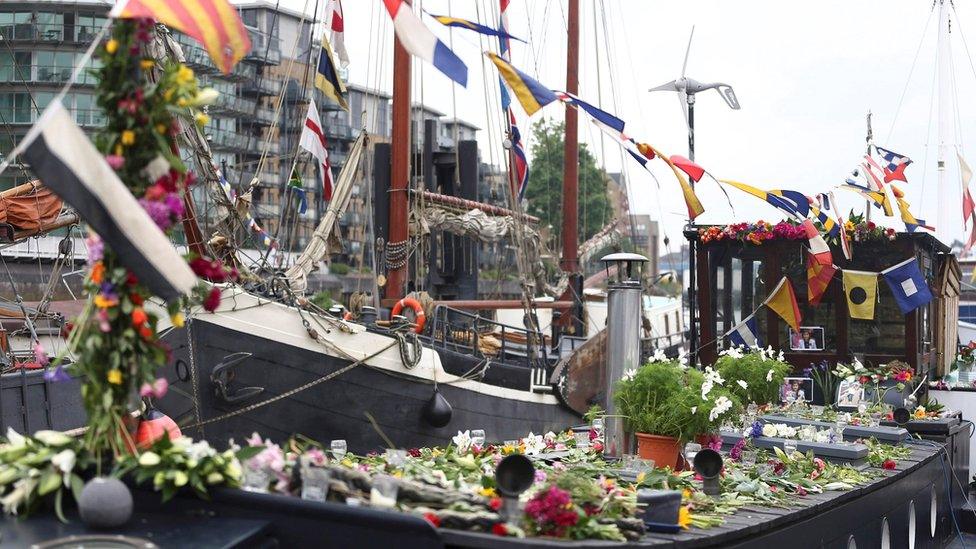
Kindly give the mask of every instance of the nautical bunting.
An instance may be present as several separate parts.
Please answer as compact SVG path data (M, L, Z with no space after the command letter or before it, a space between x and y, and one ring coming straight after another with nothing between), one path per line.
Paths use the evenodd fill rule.
M326 97L333 100L344 110L348 111L349 109L345 96L347 92L346 86L339 75L333 61L333 55L331 46L324 35L322 40L314 83L315 87L322 91Z
M808 294L808 303L815 306L819 304L837 269L833 264L823 264L817 261L813 254L809 254L807 264Z
M323 196L325 200L332 200L333 180L326 140L314 101L310 98L307 116L300 137L299 146L307 151L320 162Z
M553 90L553 92L559 100L583 110L593 118L602 124L619 132L623 132L625 124L624 121L611 114L596 107L567 92Z
M908 157L880 147L875 147L881 158L885 160L886 164L883 168L884 178L884 182L888 183L895 180L899 180L907 183L907 179L904 173L905 168L913 162Z
M412 11L410 5L406 4L401 0L383 0L385 7L393 21L395 33L401 44L411 55L418 57L430 63L448 77L462 86L466 87L468 75L467 67L456 54L434 35Z
M169 302L189 293L197 282L196 276L163 233L76 124L59 99L54 99L19 145L24 148L23 156L44 184L77 210L80 215L119 256L122 262L155 294Z
M799 331L799 327L802 321L802 317L797 302L794 291L790 282L785 275L763 303L775 312L790 326L796 331Z
M526 41L509 34L504 28L500 29L496 29L467 20L449 16L430 14L432 13L424 11L444 26L461 28L473 31L477 33L489 36L494 36L505 39L513 39L522 42Z
M326 9L325 25L327 30L331 30L331 37L330 41L342 67L347 68L350 62L344 41L344 15L341 0L329 0Z
M266 247L275 247L275 242L269 234L258 224L249 211L244 214L243 222L246 227L257 235L261 243ZM217 169L218 181L223 191L231 204L236 203L237 195L223 173Z
M933 296L914 256L881 272L887 283L902 313L906 314L932 301Z
M694 220L699 215L705 211L703 206L689 183L679 171L676 165L665 155L653 147L647 144L641 144L655 155L668 164L679 183L687 208L690 220Z
M704 175L706 171L702 167L690 160L680 155L672 155L670 158L671 162L675 165L691 178L697 184Z
M802 224L806 234L810 248L811 258L821 265L831 265L833 261L832 254L828 245L818 230L810 219L805 219Z
M839 218L837 224L841 227L839 231L840 241L843 254L848 261L852 260L853 256L852 248L849 237L845 228L843 219Z
M499 0L499 26L501 31L508 35L508 19L507 10L511 0ZM511 40L500 35L499 40L499 55L507 62L511 62ZM507 89L504 84L504 80L500 75L499 79L502 109L506 111L510 111L510 104L511 100Z
M531 77L522 72L496 54L489 52L485 53L498 69L501 76L519 101L523 108L530 117L543 107L557 100L556 94Z
M935 231L934 227L926 225L925 219L916 219L909 209L910 204L902 198L906 195L899 188L892 184L889 187L895 199L902 219L908 232L915 232L919 227Z
M529 168L527 159L521 139L521 135L513 112L510 108L508 111L509 119L509 125L513 155L517 189L517 196L520 201L524 199L525 194L529 177Z
M229 74L234 65L244 57L251 48L250 38L238 14L237 9L226 0L119 0L108 15L114 18L135 18L154 19L173 29L178 30L202 43L216 66L225 74Z
M849 314L852 318L870 320L874 319L875 304L877 300L877 281L878 273L845 269L842 273L844 289L847 300Z
M750 348L760 345L758 334L758 328L756 319L754 314L751 314L731 330L724 335L732 346L738 347L742 346Z

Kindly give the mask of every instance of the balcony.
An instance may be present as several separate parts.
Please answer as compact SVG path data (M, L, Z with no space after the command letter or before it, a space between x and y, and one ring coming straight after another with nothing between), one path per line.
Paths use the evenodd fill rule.
M271 79L267 75L263 76L259 76L255 79L245 81L241 85L241 93L248 96L275 96L280 93L282 86L282 80Z
M251 49L244 58L245 61L267 65L279 65L281 60L280 41L277 37L270 37L265 33L256 28L248 26L246 27L251 43Z
M213 129L208 128L206 131L207 138L212 150L221 151L231 151L236 152L245 147L246 137L233 131Z
M257 106L255 101L244 98L226 94L220 94L215 102L210 108L210 113L221 115L228 115L239 118L244 117L252 117Z
M280 179L280 175L277 173L267 169L257 174L259 184L268 187L276 187L279 183ZM252 172L244 173L244 178L243 180L245 185L249 185L251 181L256 175Z
M18 65L11 67L0 67L0 83L13 83L22 86L24 82L38 84L50 83L61 85L69 81L73 69L69 67L57 66L37 66L33 67ZM93 86L97 84L97 77L87 69L82 71L74 85Z
M275 118L273 109L264 107L260 107L255 114L253 121L262 126L268 126L272 124Z
M252 65L238 63L232 70L230 74L224 75L214 64L207 51L198 45L185 35L177 34L177 40L180 44L183 51L186 65L203 74L216 75L224 79L232 81L243 81L252 80L257 77L257 73L256 68Z
M356 134L351 126L344 124L330 124L327 119L324 125L325 134L329 138L351 141L355 139Z
M82 25L67 25L60 23L49 23L51 24L26 22L22 23L7 24L0 26L0 35L5 41L43 43L57 43L72 42L80 44L91 44L101 27Z

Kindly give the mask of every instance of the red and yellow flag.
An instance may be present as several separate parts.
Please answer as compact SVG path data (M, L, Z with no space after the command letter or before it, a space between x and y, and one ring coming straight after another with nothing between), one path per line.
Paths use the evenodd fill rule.
M117 18L145 18L154 19L170 27L186 34L201 42L210 55L215 65L225 74L229 73L235 64L242 59L251 48L250 39L236 9L226 0L120 0L110 12L111 16Z
M808 287L808 303L815 306L819 304L825 292L831 281L836 269L832 264L823 264L817 261L813 253L808 253L807 269Z
M799 327L802 320L793 288L787 277L784 276L773 291L769 295L765 302L766 305L780 316L790 326L796 331L799 331Z
M704 212L704 208L694 191L692 187L679 170L675 163L669 157L653 147L645 144L655 155L668 164L679 183L687 208L690 220L694 220L699 215Z

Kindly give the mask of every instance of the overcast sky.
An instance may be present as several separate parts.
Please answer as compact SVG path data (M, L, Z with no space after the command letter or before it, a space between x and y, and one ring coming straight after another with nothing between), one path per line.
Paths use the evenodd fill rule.
M936 166L937 140L936 32L938 17L931 0L781 2L777 1L710 1L584 0L582 11L580 96L627 121L625 132L670 154L687 155L687 134L676 93L648 93L646 89L678 77L692 24L696 26L687 73L693 79L731 83L743 107L732 112L714 91L701 94L696 105L697 161L717 177L739 180L766 189L789 188L813 195L839 185L865 154L865 113L874 112L875 143L910 156L916 162L907 169L909 183L903 186L915 214L935 225L940 199ZM496 72L479 53L496 43L466 30L453 30L453 49L470 67L467 89L456 86L429 65L415 62L414 99L481 126L482 156L497 163L501 155ZM951 238L963 238L958 167L953 148L959 146L971 165L976 165L976 137L971 130L976 112L971 100L976 82L963 37L976 45L976 7L958 2L950 39L955 85L947 81L945 97L962 97L962 108L947 110L949 148L943 206L948 215L945 229ZM565 0L513 0L509 15L511 33L530 42L514 46L513 63L553 89L565 89ZM349 81L391 90L392 26L380 0L345 0L346 40L351 61ZM638 165L627 159L632 209L660 219L674 249L687 214L677 186L664 163L654 162L661 189ZM753 198L730 188L734 213L713 181L705 180L697 188L707 211L698 222L777 220L783 215ZM495 24L497 0L416 0L426 11ZM600 156L608 171L620 171L621 151L581 117L580 139ZM844 209L864 210L864 202L843 190L836 195ZM452 31L424 16L425 24L450 45ZM282 5L311 13L315 0L282 0ZM553 104L531 118L562 118L563 106ZM872 217L881 224L903 229L900 221L875 210Z

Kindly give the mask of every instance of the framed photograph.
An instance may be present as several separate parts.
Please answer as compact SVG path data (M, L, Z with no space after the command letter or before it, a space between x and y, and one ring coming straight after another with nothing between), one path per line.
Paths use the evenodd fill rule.
M813 326L801 326L798 332L789 327L787 328L791 351L820 351L824 350L824 328Z
M813 382L812 378L800 377L786 377L780 391L781 401L788 404L801 401L808 402L812 402Z
M837 391L837 406L840 408L857 408L864 398L864 390L862 385L856 380L840 380Z

